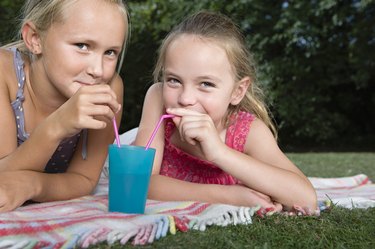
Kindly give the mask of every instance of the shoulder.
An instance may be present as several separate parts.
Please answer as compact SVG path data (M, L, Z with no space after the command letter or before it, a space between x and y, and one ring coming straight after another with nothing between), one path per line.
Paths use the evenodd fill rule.
M16 80L14 71L13 60L13 54L11 51L1 48L0 49L0 88L2 92L6 90L7 90L9 95L10 94L9 92L14 92L11 90L13 85L15 89L16 91L17 84L10 84L11 81L12 83L15 79Z
M0 47L0 53L1 57L0 57L1 59L0 61L1 65L4 61L11 60L12 60L13 56L13 54L11 50Z
M0 73L0 78L2 79L6 77L13 68L13 53L9 50L2 48L0 48Z
M147 105L156 106L154 105L162 104L162 83L155 83L151 85L147 91L144 101L144 104Z
M118 91L122 92L124 87L123 85L123 81L120 75L116 73L113 78L110 84L112 89L117 92Z
M164 108L162 96L162 84L160 83L155 83L150 86L148 90L144 99L144 102L142 116L142 120L148 120L148 121L155 120L159 119L160 115L164 112ZM151 121L152 125L155 122Z
M278 147L277 142L271 131L268 127L261 119L256 118L251 122L251 126L246 140L245 151L248 154L253 154L259 152L259 150L270 150L277 149Z
M147 92L147 95L145 96L161 96L162 92L162 83L155 83L153 84L149 87L149 88Z

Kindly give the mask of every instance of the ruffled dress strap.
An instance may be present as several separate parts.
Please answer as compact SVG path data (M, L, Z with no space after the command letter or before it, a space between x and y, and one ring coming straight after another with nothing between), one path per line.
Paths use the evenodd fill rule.
M244 151L244 147L246 143L248 134L250 130L251 123L256 119L255 115L251 113L242 111L240 111L231 117L230 118L230 125L227 130L225 142L228 146L238 151L243 153Z
M30 135L26 133L25 128L25 124L23 108L23 103L25 99L24 94L25 77L24 70L24 62L22 58L21 54L16 48L12 48L10 49L13 53L13 61L16 74L18 87L16 95L16 98L11 104L14 111L16 120L17 128L17 137L18 145L19 145L26 140L29 136Z

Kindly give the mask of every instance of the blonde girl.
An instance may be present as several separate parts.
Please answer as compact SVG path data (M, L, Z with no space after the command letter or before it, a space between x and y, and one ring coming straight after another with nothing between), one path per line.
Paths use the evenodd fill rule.
M96 185L106 156L108 144L112 143L114 137L112 119L116 117L118 123L121 118L121 106L123 98L123 86L122 81L115 69L121 64L121 57L127 36L128 22L128 13L122 0L26 0L24 6L24 13L20 32L21 40L0 49L0 108L2 112L0 123L0 212L13 210L29 200L39 202L69 199L89 194Z
M135 143L139 145L145 145L156 123L161 115L165 113L176 115L173 119L166 122L164 127L154 140L151 146L157 149L148 198L163 200L193 200L214 203L224 203L248 206L260 205L273 210L289 209L296 205L309 209L316 209L316 197L314 189L306 177L282 152L277 145L276 132L262 97L262 91L257 85L255 67L240 31L230 19L220 14L202 11L189 17L169 33L161 46L159 57L154 72L155 83L150 88L145 98L142 117Z

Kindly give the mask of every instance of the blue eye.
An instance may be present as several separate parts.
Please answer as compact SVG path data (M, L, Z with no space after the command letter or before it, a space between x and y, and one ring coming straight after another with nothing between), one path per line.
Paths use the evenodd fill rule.
M203 88L215 87L215 84L210 82L201 82L201 86L205 87Z
M107 50L105 54L111 56L117 56L118 52L114 50L108 50L108 52Z
M88 49L88 45L83 43L76 43L78 44L74 44L81 50L87 51Z
M166 82L170 84L179 84L180 83L179 80L178 80L174 78L166 78Z

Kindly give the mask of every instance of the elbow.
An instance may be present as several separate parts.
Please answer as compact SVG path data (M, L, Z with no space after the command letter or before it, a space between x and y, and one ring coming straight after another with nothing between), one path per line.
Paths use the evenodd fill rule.
M313 212L317 211L318 205L317 200L317 196L315 191L313 188L302 191L300 191L297 195L293 195L298 198L292 198L285 202L280 201L283 205L285 209L290 211L295 209L295 207L299 207L307 211L308 210L312 212Z
M309 209L313 211L313 210L317 210L318 206L317 200L317 196L315 191L313 188L311 192L310 190L310 193L306 195L305 206L309 208Z
M297 205L305 209L312 211L316 211L318 207L317 198L317 196L315 191L312 187L312 189L310 189L304 193L302 198L300 204Z

